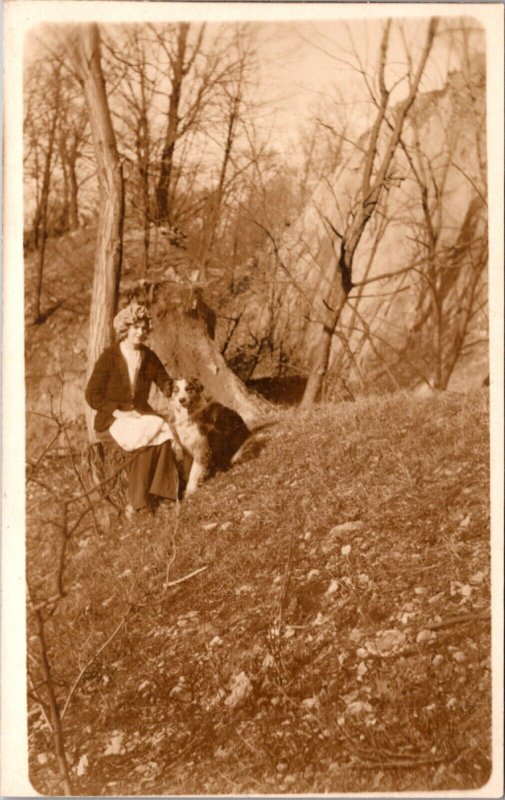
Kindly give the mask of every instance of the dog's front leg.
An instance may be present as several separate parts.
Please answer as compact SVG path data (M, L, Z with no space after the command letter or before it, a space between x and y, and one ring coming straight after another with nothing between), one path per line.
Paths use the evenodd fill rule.
M190 494L196 491L198 487L206 477L207 469L206 465L196 459L194 459L191 467L185 492L185 494Z

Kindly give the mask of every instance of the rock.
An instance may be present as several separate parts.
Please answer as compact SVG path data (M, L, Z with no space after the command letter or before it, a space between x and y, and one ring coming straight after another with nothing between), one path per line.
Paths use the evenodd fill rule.
M376 645L379 654L384 654L398 648L402 647L406 642L406 634L398 629L388 629L390 630L380 631L376 634Z
M242 671L239 673L232 679L230 687L230 694L225 700L225 705L231 708L235 708L245 701L252 692L253 688L250 680L246 673Z
M356 700L348 705L346 709L346 714L353 716L359 716L357 715L372 713L373 709L369 702Z
M243 513L243 519L247 519L251 517L253 515L253 511L249 510L244 510Z
M429 629L423 629L417 634L416 638L416 642L419 644L426 643L430 643L436 639L436 633Z
M357 673L358 677L362 677L363 675L367 673L368 669L365 663L364 662L360 662L357 669Z
M310 580L315 577L319 576L320 573L318 569L311 569L307 575L307 579Z
M484 580L485 576L483 572L482 571L478 571L470 577L469 582L469 583L473 585L477 585L481 584Z
M364 523L360 521L349 522L345 523L333 527L328 533L325 541L323 542L322 547L323 553L328 554L337 547L339 539L357 531L363 527Z
M114 731L113 732L104 752L104 755L117 755L121 753L122 749L122 744L124 736L124 732Z
M351 550L351 545L344 545L343 547L342 545L341 552L342 556L347 556L350 554Z
M222 531L226 531L230 529L232 526L232 522L230 522L229 521L221 524L220 528Z
M444 659L442 655L441 654L437 654L433 657L432 662L433 667L437 667L439 666L443 663Z
M360 520L350 521L338 525L333 527L329 532L329 536L334 537L338 537L342 535L360 530L364 527L364 522Z
M211 522L213 523L208 523L203 525L202 527L204 531L209 532L216 529L218 527L218 523L216 522Z
M39 764L43 765L47 764L48 760L48 757L46 753L39 753L37 756L37 760Z
M462 663L466 661L466 657L464 653L461 651L457 651L452 653L452 659L458 663Z
M327 595L331 595L335 593L338 589L339 585L337 580L336 579L332 579L327 589L325 594Z
M318 703L318 701L317 697L310 697L303 700L302 701L302 705L307 708L312 708L317 707Z
M80 759L75 770L78 777L80 777L84 775L89 765L88 757L87 754L83 754Z
M428 599L428 603L430 604L434 604L440 601L443 597L445 593L446 592L442 591L433 596Z
M359 629L358 628L354 628L350 633L349 635L349 639L353 642L357 642L361 640L363 636L363 632Z

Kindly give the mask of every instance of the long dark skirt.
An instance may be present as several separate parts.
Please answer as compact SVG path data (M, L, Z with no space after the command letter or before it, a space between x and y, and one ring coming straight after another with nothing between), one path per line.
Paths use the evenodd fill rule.
M176 501L178 496L179 486L179 478L177 466L170 440L160 445L144 447L132 452L125 451L117 444L108 431L106 432L99 434L99 438L106 447L112 447L121 455L124 462L124 469L128 477L127 495L129 504L135 509L139 509L148 506L154 496Z

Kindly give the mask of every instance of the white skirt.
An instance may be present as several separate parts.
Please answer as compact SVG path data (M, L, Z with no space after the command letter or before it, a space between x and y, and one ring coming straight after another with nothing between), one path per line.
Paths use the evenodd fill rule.
M150 414L145 414L138 418L128 417L120 417L115 420L109 428L109 432L120 447L127 451L133 451L142 447L159 445L173 438L170 427L164 419L156 415Z

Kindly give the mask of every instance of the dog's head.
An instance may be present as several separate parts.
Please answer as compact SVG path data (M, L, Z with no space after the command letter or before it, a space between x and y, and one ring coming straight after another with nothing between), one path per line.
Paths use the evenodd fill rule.
M204 388L200 381L195 378L187 379L181 378L174 381L172 395L176 403L190 412L198 408L202 401Z

